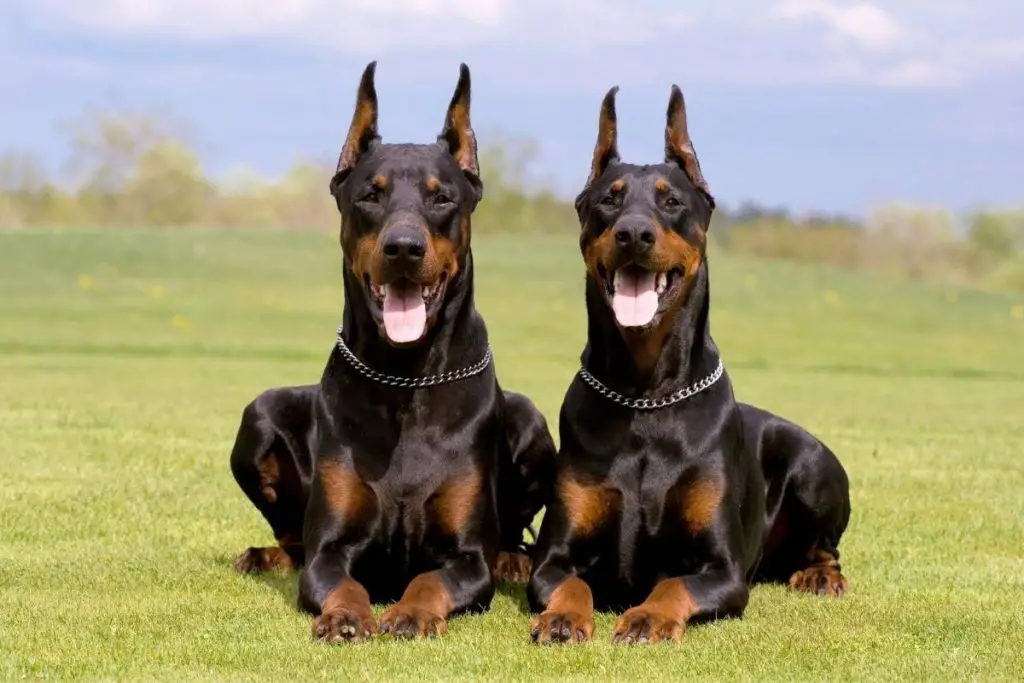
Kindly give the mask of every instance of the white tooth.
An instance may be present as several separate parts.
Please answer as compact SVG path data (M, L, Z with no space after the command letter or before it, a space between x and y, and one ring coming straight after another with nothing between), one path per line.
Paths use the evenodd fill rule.
M620 270L616 270L614 274L613 281L613 292L618 290L621 280Z
M422 297L427 299L428 295L429 297L430 291L429 287L424 286L422 289Z
M388 284L384 284L380 286L380 295L385 298L387 298L388 290Z
M657 279L656 290L658 294L663 294L667 286L667 277L665 273L658 273Z

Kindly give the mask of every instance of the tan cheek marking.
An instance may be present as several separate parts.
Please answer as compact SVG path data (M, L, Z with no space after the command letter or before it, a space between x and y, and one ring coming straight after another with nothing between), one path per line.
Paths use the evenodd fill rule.
M685 272L686 285L684 293L688 293L690 280L695 276L703 257L701 248L690 243L676 232L667 228L654 218L656 230L656 242L651 258L652 265L660 271L664 272L676 267L682 267ZM703 231L698 231L699 239L703 239ZM686 297L679 297L681 302Z
M424 259L423 272L424 281L428 283L436 283L443 271L447 270L449 281L453 278L458 271L458 262L459 252L455 245L450 239L437 235L430 235L427 241L428 248Z
M357 278L361 280L368 275L373 282L378 280L376 269L376 256L377 235L369 235L358 239L355 243L354 247L351 251L351 258L350 265L353 272Z
M609 227L596 239L591 242L585 249L584 258L587 270L596 281L601 285L601 279L598 269L599 265L607 268L607 264L611 261L614 253L614 241L611 227Z

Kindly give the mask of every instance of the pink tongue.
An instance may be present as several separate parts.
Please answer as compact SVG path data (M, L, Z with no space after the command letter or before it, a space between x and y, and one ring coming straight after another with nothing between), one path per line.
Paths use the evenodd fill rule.
M612 303L614 313L620 325L624 327L642 326L652 322L658 307L658 298L655 288L655 273L632 268L623 268L615 273L615 290Z
M417 341L424 333L426 322L426 307L421 293L422 287L414 283L403 281L396 281L386 286L383 308L383 321L387 337L396 343L407 343Z

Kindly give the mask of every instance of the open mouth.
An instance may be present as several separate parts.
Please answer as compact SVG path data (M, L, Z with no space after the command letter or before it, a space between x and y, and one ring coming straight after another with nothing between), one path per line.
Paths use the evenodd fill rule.
M397 278L391 282L379 285L366 276L365 280L374 314L382 324L388 340L396 344L409 344L419 341L426 333L429 319L435 315L444 292L448 277L447 271L443 271L435 283L428 285L415 282L407 278Z
M682 268L677 267L664 271L649 270L633 263L619 268L610 273L602 267L599 267L614 314L620 326L627 328L643 327L651 324L666 302L671 301L677 294L682 283L684 272Z

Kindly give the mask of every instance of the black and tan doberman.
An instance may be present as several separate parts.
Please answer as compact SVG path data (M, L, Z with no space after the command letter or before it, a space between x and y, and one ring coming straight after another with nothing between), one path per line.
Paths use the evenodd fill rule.
M544 418L526 397L499 388L484 322L474 305L471 215L482 195L475 136L470 123L470 72L464 64L438 140L431 144L383 144L378 133L374 62L363 73L352 122L330 187L341 215L344 292L343 322L319 384L267 390L245 408L230 461L239 486L270 524L279 545L246 550L235 562L243 572L300 567L299 606L314 615L313 638L330 642L360 641L379 631L407 637L444 633L448 616L489 606L497 578L527 578L530 562L523 554L523 533L548 497L553 475L554 445ZM395 602L375 621L370 603Z
M709 327L709 276L705 239L714 205L689 135L683 93L673 85L667 113L664 162L644 166L621 162L617 150L616 87L604 98L590 176L576 203L581 224L580 245L586 269L587 340L580 371L568 389L561 410L556 492L543 520L527 595L536 616L531 634L535 642L579 642L593 637L593 609L624 611L614 627L613 643L640 643L679 639L688 622L743 615L752 582L782 581L799 590L836 597L847 587L840 571L838 545L850 517L848 478L838 459L822 442L791 422L737 401Z

